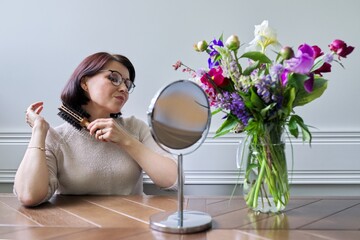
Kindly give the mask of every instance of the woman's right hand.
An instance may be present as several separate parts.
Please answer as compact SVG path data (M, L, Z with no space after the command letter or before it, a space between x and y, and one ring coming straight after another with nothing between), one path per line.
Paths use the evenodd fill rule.
M26 121L30 127L35 129L39 128L44 131L46 131L49 129L49 125L48 123L40 114L43 109L43 102L35 102L28 107L25 113L26 113Z

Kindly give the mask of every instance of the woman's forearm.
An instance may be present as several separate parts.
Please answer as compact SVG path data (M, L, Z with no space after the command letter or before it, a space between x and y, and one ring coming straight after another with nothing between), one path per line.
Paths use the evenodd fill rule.
M176 182L177 178L177 165L175 161L170 158L157 153L135 139L133 141L129 141L127 146L123 147L137 162L157 186L165 188L170 187Z
M14 187L17 195L22 204L29 206L35 205L39 203L44 199L47 193L48 189L49 177L48 168L46 163L45 146L45 141L47 130L41 129L41 127L34 127L32 130L32 136L31 138L23 159L16 173Z

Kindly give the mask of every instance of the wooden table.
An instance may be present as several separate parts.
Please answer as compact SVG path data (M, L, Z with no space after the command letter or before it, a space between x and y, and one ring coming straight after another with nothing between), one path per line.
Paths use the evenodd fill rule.
M231 239L335 239L349 240L360 239L360 197L346 198L292 198L284 214L256 214L247 209L243 200L237 197L229 201L229 197L185 197L185 208L189 210L195 210L209 213L213 218L213 226L211 230L199 233L183 235L164 233L149 229L149 218L152 214L164 211L177 211L177 197L159 196L56 196L49 202L35 208L26 208L20 205L15 196L11 194L0 194L0 239L59 239L63 240L70 239L99 239L103 240L114 239L132 239L136 240L147 239L212 239L216 240Z

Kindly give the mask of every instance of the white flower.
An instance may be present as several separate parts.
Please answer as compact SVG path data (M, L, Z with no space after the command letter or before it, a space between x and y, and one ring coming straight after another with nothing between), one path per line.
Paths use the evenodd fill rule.
M265 52L266 47L270 45L272 45L274 48L279 49L281 48L281 44L279 43L277 39L277 35L276 31L272 28L267 25L269 25L267 20L265 20L260 24L262 25L255 25L255 29L254 34L255 38L250 42L250 46L245 49L245 52L254 51L258 51Z

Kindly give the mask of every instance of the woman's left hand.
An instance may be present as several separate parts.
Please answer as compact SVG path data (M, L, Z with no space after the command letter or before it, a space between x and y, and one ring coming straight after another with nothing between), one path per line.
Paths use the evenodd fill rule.
M113 118L100 118L102 119L97 119L93 121L88 125L87 129L89 130L90 134L90 135L94 135L95 138L101 141L106 142L111 142L116 143L122 145L126 145L126 141L130 140L130 135L118 124L116 122Z

